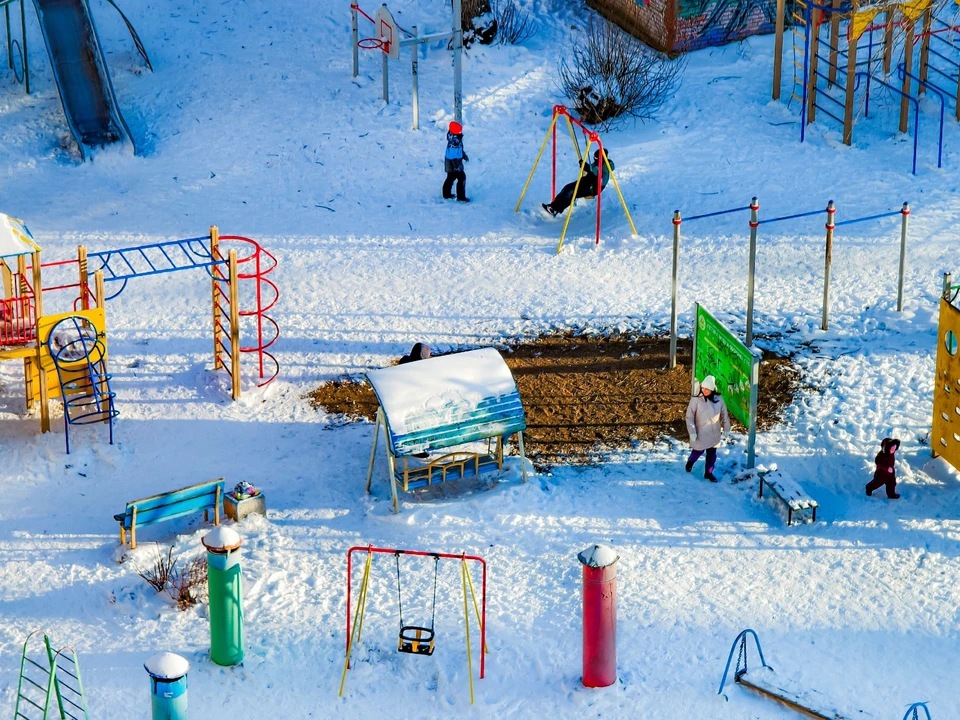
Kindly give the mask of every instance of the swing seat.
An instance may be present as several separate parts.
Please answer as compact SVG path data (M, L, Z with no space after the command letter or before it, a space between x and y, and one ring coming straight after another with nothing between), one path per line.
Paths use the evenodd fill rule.
M398 642L398 652L420 655L432 655L435 646L434 637L434 631L429 628L418 626L403 626L400 631Z

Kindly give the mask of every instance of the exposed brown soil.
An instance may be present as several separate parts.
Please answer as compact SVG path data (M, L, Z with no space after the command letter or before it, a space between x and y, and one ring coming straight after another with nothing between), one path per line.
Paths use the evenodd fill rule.
M554 464L583 464L596 461L604 451L629 447L636 441L652 441L668 436L686 439L683 417L690 394L690 340L681 340L678 347L678 366L668 371L669 339L620 335L578 335L568 332L519 341L504 349L503 355L516 380L527 413L526 452L538 467ZM759 429L766 429L776 424L793 398L801 375L789 359L765 353L761 363L758 414ZM313 405L352 419L375 419L377 403L369 384L341 378L322 385L308 395Z

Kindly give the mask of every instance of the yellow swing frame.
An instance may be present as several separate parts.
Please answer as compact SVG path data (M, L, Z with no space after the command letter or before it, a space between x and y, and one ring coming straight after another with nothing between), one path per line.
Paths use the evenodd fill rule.
M556 125L561 115L565 118L569 132L580 162L580 173L574 187L574 198L567 213L557 248L557 255L561 252L580 183L583 176L592 143L597 142L633 235L637 236L637 232L622 193L617 179L598 134L588 129L578 120L570 115L569 111L564 105L555 105L553 109L553 117L515 208L515 212L519 212L520 207L549 140L553 139L552 191L555 196L556 156ZM573 126L575 123L587 138L586 150L581 154ZM602 195L598 193L597 202L596 245L600 240L600 223L601 209L600 202Z

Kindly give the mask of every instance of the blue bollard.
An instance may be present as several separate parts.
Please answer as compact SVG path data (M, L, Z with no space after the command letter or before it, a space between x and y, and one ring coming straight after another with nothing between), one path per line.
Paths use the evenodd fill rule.
M151 680L152 720L188 720L187 703L187 675L190 665L185 658L170 652L163 652L153 656L144 663L144 667L150 676Z

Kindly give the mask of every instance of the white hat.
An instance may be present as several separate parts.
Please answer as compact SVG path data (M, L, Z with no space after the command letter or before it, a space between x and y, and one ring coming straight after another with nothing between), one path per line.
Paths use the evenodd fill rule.
M701 389L705 389L712 392L716 392L716 382L714 376L710 375L705 377L701 383Z

